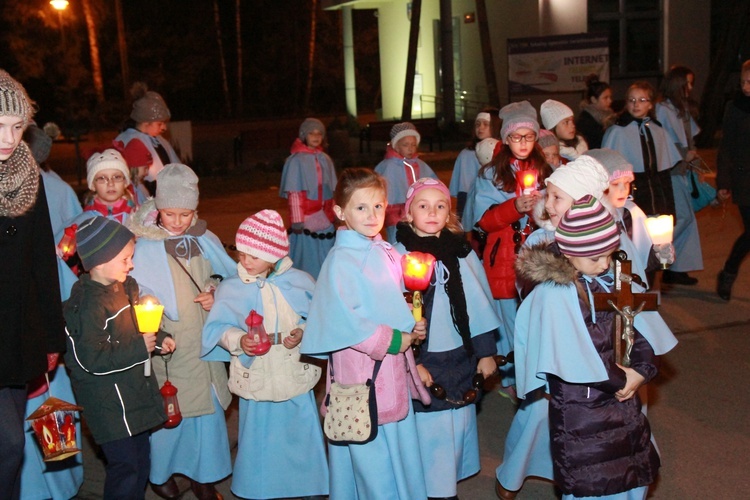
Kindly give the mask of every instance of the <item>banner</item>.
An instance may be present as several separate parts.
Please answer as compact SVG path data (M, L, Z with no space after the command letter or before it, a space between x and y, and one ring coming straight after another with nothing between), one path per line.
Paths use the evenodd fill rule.
M542 37L508 39L507 47L508 53L509 94L535 94L582 91L586 77L591 74L597 74L600 81L609 82L609 50L607 34L577 34Z

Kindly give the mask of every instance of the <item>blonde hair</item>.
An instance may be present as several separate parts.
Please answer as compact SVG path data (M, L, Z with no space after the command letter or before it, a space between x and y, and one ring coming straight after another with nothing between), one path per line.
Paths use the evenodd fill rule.
M348 168L343 171L339 177L334 194L334 202L343 209L350 200L354 192L360 189L373 188L382 190L384 194L387 193L387 180L370 169L358 167L356 168Z

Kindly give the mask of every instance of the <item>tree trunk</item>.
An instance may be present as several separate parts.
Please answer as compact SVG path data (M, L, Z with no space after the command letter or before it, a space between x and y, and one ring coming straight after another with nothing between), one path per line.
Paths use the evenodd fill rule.
M221 70L222 84L225 101L225 110L227 115L231 116L231 107L225 59L224 54L219 9L217 0L213 0L214 19L216 35L218 45Z
M243 74L243 59L242 42L241 19L241 0L236 0L235 6L236 14L236 27L237 49L237 112L238 116L242 116L244 113L243 84L242 80Z
M406 74L404 92L404 98L402 108L402 121L407 121L411 119L411 113L413 96L414 82L416 71L416 62L420 24L421 4L421 0L413 0L411 11L411 21L407 60Z
M475 0L478 24L484 71L488 95L488 104L495 107L500 107L500 101L495 71L494 59L493 58L491 40L488 24L488 18L485 0Z
M724 90L736 61L750 25L750 3L745 0L728 0L724 3L722 19L716 25L723 27L717 54L712 56L710 68L701 98L700 113L700 122L702 130L696 142L699 147L709 147L713 145L713 139L723 117L725 98Z
M307 81L305 91L303 109L308 113L310 109L310 103L314 71L314 58L316 42L317 8L318 0L312 0L311 5L311 22L309 43L308 56L308 70Z
M118 35L118 44L120 56L121 70L121 75L123 87L123 94L125 101L129 101L131 97L129 91L130 83L127 46L124 22L122 11L122 0L115 0L116 19Z
M89 41L93 80L97 101L100 104L104 103L105 99L101 66L96 28L96 24L90 2L90 0L83 0L82 3L87 29Z

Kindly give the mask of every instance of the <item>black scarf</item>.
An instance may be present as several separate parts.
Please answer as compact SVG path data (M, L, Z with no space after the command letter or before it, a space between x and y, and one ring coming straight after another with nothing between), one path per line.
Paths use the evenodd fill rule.
M746 113L750 113L750 96L746 96L740 90L735 96L733 100L733 105L742 111Z
M418 236L408 224L401 222L397 224L396 240L404 245L408 251L417 251L431 254L446 267L449 273L449 278L445 285L445 290L449 300L453 323L462 338L464 347L469 354L473 353L468 313L459 266L459 258L464 258L471 252L471 246L462 236L454 234L447 230L443 230L439 236ZM425 294L425 303L430 296L433 294ZM431 309L431 299L429 305L425 310Z

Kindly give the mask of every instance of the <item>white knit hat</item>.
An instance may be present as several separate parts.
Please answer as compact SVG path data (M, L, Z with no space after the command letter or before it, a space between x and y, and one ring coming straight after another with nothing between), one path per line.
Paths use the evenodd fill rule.
M609 186L609 174L605 168L596 160L593 157L582 155L575 160L556 169L545 181L546 185L553 184L569 195L575 200L582 198L586 195L591 195L598 199L602 197L604 192Z
M571 117L574 115L573 111L566 105L558 101L548 99L540 106L540 114L544 127L548 130L553 130L559 122L566 118Z
M410 136L416 137L417 145L420 143L421 137L416 128L412 123L408 122L403 122L397 124L393 126L390 132L391 142L390 140L391 147L395 149L398 142L405 137Z
M493 138L486 138L477 143L475 149L475 153L480 165L482 167L490 163L495 154L496 149L498 144L500 144L500 140Z
M606 148L600 149L592 149L583 154L594 158L605 167L609 174L609 183L613 182L624 177L634 180L633 167L624 156L617 151Z
M288 255L289 251L289 242L282 218L279 213L273 210L265 209L245 219L238 228L235 239L235 244L238 251L263 260L270 263L274 263Z
M94 154L87 160L87 180L88 186L91 191L95 191L95 179L98 173L103 170L110 169L117 170L122 173L125 178L125 186L130 185L130 173L127 164L121 154L116 150L111 148L99 153Z
M156 209L177 208L195 210L198 205L199 192L198 185L199 180L197 176L190 167L183 164L173 163L166 165L157 175L157 183L155 201Z

